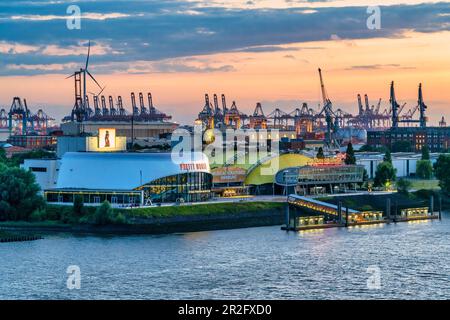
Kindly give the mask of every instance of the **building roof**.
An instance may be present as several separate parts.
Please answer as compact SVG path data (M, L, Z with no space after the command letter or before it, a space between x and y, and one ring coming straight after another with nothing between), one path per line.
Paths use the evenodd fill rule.
M275 182L274 181L274 178L277 172L280 170L291 167L304 166L313 161L313 159L301 154L282 154L282 155L270 158L263 159L262 161L252 168L250 169L245 182L246 185L261 185Z
M181 165L177 162L172 160L171 153L100 153L68 152L62 157L56 188L63 189L126 190L132 190L152 181L160 178L190 172L209 172L209 162L207 157L202 153L191 153L191 160L181 162L188 165ZM204 165L196 167L197 164L204 164Z

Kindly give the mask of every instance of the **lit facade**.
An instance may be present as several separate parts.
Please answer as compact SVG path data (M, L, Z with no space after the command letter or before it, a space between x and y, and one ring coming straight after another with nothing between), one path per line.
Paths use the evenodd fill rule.
M12 135L8 138L7 142L13 145L29 149L40 149L46 147L50 147L55 146L57 142L57 136L39 135Z
M423 146L426 144L431 152L441 152L450 148L450 127L428 127L424 128L418 127L401 127L397 128L393 128L385 131L369 131L367 134L367 144L371 146L378 147L386 146L392 149L396 142L407 142L411 147L411 151L420 152Z
M96 135L99 131L99 129L106 128L114 128L116 131L116 135L126 137L129 142L132 138L136 139L145 139L152 138L159 139L164 136L170 135L178 126L178 124L171 122L158 121L150 122L140 122L136 121L132 123L129 121L84 121L81 129L79 123L73 122L62 123L61 128L65 135L76 135L80 132Z
M364 167L360 165L350 165L336 164L334 160L329 163L320 163L297 167L288 168L278 171L275 177L276 185L287 188L292 187L296 193L303 194L308 194L318 192L317 187L331 193L335 193L335 188L345 191L351 188L356 188L356 184L363 182L364 172Z
M192 202L205 201L211 198L212 176L210 172L208 158L202 153L193 153L181 162L174 161L169 153L101 153L67 152L59 161L60 163L55 186L45 190L44 194L48 202L72 203L76 195L81 195L86 203L98 204L106 200L115 205L145 205L154 203L173 202Z

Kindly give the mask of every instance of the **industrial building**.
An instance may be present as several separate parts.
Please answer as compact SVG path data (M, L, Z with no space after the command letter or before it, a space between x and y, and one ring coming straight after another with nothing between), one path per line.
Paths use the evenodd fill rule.
M367 133L367 145L375 147L387 147L392 150L395 149L396 145L403 144L403 148L410 149L405 151L420 152L423 146L427 146L431 152L443 152L450 148L450 127L448 127L443 116L438 127L431 127L427 126L428 119L425 113L428 108L424 101L422 89L422 84L419 85L418 94L418 101L416 107L402 114L405 104L400 106L396 99L394 87L394 83L392 81L390 94L391 112L390 111L392 125L389 129L381 131L379 130L372 130ZM412 118L419 110L419 119Z
M11 135L7 140L7 142L14 146L21 147L28 149L32 149L51 148L56 146L57 142L57 135Z
M397 143L403 142L408 144L411 151L420 152L423 146L427 146L431 152L444 152L450 148L450 127L398 127L383 131L368 131L367 144L374 147L382 147L384 146L393 149Z
M44 190L44 196L49 203L73 203L75 195L81 195L85 203L92 204L99 204L106 200L115 205L148 205L153 203L176 202L192 202L205 201L211 198L212 177L207 157L201 153L192 153L184 163L177 163L173 161L170 153L112 153L90 152L68 152L59 160L27 160L22 167L31 170L36 176L38 182Z
M415 177L417 161L421 160L421 154L410 152L402 152L398 153L391 153L393 166L396 170L396 174L398 178L405 177ZM384 153L372 152L361 152L355 154L356 158L356 164L364 166L368 175L369 179L374 179L375 177L377 166L383 161ZM438 153L430 153L430 160L433 164L436 162L439 155Z

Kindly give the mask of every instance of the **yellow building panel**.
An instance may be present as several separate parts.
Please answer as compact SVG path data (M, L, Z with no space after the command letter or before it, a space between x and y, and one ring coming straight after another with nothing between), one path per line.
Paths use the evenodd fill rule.
M246 185L261 185L270 183L274 183L275 176L277 172L286 168L293 167L304 166L312 163L313 159L304 155L298 154L283 154L283 155L264 161L259 165L250 171L247 175L245 182Z

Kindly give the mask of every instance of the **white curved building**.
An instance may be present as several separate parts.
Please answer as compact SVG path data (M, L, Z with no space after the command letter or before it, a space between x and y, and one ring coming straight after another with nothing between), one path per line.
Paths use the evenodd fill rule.
M210 170L208 158L202 153L192 153L182 161L172 160L172 153L102 153L68 152L62 158L60 164L56 187L45 191L45 196L48 202L72 202L76 194L82 195L85 203L100 203L107 200L113 204L143 204L147 202L174 202L182 199L187 202L203 201L210 198L211 192L212 177Z

